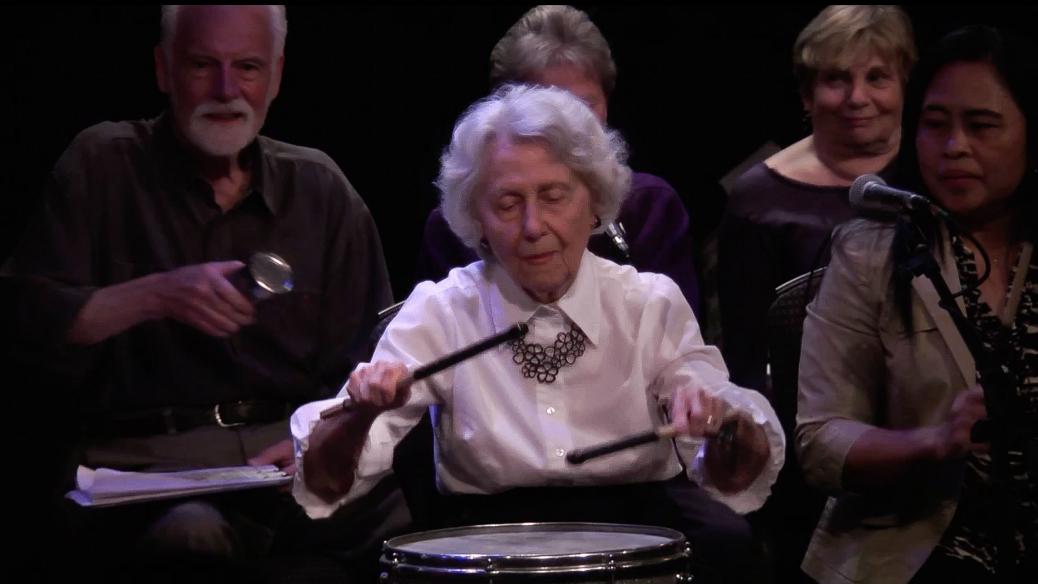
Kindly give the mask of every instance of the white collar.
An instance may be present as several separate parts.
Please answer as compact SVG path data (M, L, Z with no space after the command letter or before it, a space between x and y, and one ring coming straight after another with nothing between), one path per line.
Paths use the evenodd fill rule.
M598 259L586 249L581 258L576 277L569 288L560 299L551 305L559 310L581 330L593 346L599 343L600 317L602 311L598 272L595 265ZM485 275L490 282L488 304L495 332L500 332L518 322L527 322L542 304L531 297L517 284L513 281L498 262L491 260L484 263Z

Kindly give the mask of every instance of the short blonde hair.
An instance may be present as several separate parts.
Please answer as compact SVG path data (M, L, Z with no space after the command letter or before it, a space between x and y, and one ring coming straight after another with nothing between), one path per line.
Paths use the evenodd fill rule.
M794 45L793 53L794 71L798 79L801 93L806 95L810 92L819 71L827 69L848 69L858 58L873 52L897 67L902 84L907 82L908 75L917 58L917 54L911 22L906 13L899 6L887 5L831 5L822 10L800 33Z
M630 188L631 172L626 163L627 147L619 133L605 127L583 101L563 89L517 85L504 85L491 96L474 103L455 125L450 145L444 151L436 184L441 193L441 208L450 228L459 239L486 259L485 251L479 245L485 234L475 214L475 200L486 172L487 148L493 141L519 142L536 141L544 145L561 162L570 168L586 184L591 196L592 211L602 221L598 231L615 220Z
M543 70L556 65L573 65L582 69L584 73L595 77L606 95L610 95L615 87L617 73L608 42L586 13L571 6L559 5L539 5L530 10L519 19L496 44L491 54L491 85L496 86L507 83L529 83Z

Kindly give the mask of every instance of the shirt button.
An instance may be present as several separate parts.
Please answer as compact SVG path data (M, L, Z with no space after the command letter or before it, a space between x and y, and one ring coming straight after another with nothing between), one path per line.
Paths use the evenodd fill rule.
M553 415L556 413L556 409L553 407L549 407L546 409L546 413L549 415Z
M561 457L565 456L565 450L561 448L555 449L555 453L557 457Z

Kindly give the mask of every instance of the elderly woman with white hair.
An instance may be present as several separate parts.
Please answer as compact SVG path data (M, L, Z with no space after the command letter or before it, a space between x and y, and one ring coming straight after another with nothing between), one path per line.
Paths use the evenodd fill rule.
M617 81L617 69L607 40L585 12L571 6L541 5L528 10L498 41L490 56L490 80L494 87L514 83L559 87L581 98L603 124L607 123L609 100ZM632 172L630 184L615 217L593 232L587 246L595 255L634 266L637 270L665 274L676 283L696 313L700 314L700 288L694 257L691 223L682 198L664 178L643 172ZM429 215L416 262L416 281L443 279L451 268L464 266L478 259L472 248L458 238L446 220L444 209L434 208Z
M704 344L692 310L673 280L600 259L585 249L591 233L614 218L630 180L622 138L604 128L584 102L561 89L508 86L474 105L459 121L442 161L439 184L448 223L460 239L477 250L483 260L453 271L440 283L424 282L416 288L381 338L370 364L359 365L339 395L352 398L348 412L321 421L319 413L337 400L308 404L295 413L291 426L297 445L296 498L312 517L324 517L365 492L391 471L394 447L429 409L435 430L437 484L454 507L454 523L583 520L670 525L699 540L699 509L721 501L743 513L761 506L783 461L784 440L774 412L760 394L731 385L718 350ZM567 451L661 426L668 420L688 439L681 444L693 453L684 464L670 442L660 441L574 466L566 462ZM409 370L512 326L523 321L530 327L525 337L414 384L403 382ZM702 494L689 510L682 505L693 497L670 494L683 486ZM723 420L735 427L731 439L717 439Z

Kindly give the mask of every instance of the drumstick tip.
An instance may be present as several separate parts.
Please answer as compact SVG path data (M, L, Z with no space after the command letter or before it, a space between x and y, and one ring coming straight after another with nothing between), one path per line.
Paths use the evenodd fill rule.
M587 459L583 452L578 450L569 452L566 456L566 460L569 464L578 465L584 463Z

